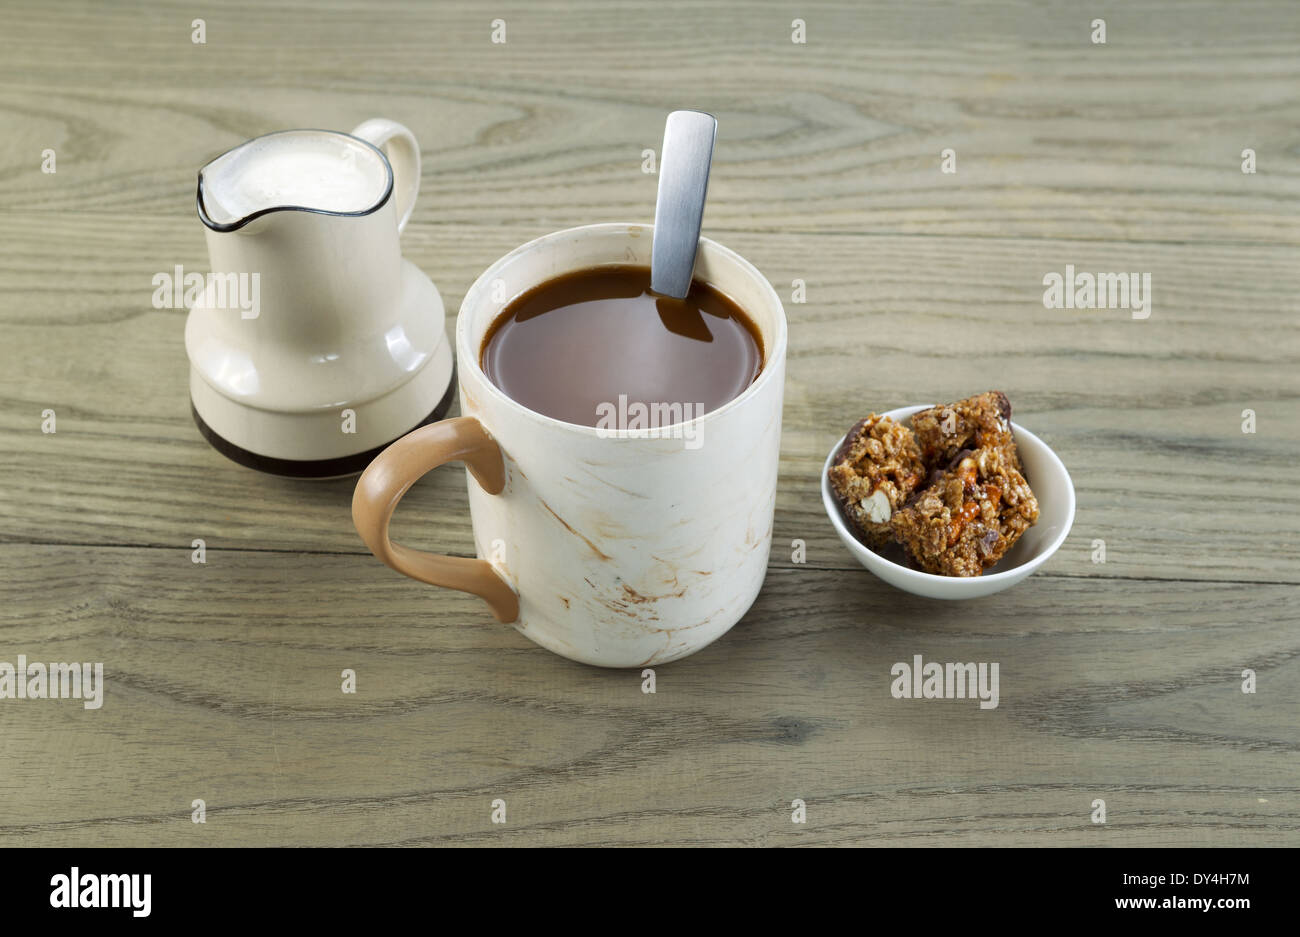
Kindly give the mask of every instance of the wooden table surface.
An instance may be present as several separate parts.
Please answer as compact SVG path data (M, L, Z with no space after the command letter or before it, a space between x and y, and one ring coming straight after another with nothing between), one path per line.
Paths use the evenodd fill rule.
M12 2L0 7L0 660L103 661L104 705L0 698L0 845L522 844L1300 845L1300 515L1300 370L1300 13L1292 2L906 3L243 3ZM665 112L686 105L713 111L720 127L704 232L750 258L786 298L791 330L779 491L770 573L754 609L725 637L690 659L658 668L656 694L642 693L640 672L593 669L558 658L493 620L478 600L404 579L367 554L349 521L351 482L301 483L260 476L226 461L203 442L189 416L183 309L152 308L155 272L209 269L193 192L198 167L251 135L296 125L348 129L371 115L402 120L424 145L423 187L403 249L441 288L451 320L468 285L491 261L531 237L586 222L651 220L657 177L642 172L642 150L659 146ZM837 540L819 501L818 470L835 438L864 413L997 386L1070 467L1079 500L1073 533L1044 569L1011 591L970 603L929 602L894 590L860 568ZM405 500L393 532L417 547L464 555L472 551L463 471L451 466L428 475ZM1000 705L893 699L890 667L919 653L927 660L1000 662ZM1044 308L1043 276L1077 270L1152 274L1152 313ZM343 669L357 671L358 693L340 692ZM193 17L205 17L206 44L191 42ZM791 42L794 15L806 20L806 44ZM190 562L194 538L207 542L206 564ZM1106 19L1106 43L1093 43L1093 18ZM791 822L793 800L807 803L807 823ZM490 41L495 18L506 20L506 43ZM506 823L492 823L493 800L507 802Z

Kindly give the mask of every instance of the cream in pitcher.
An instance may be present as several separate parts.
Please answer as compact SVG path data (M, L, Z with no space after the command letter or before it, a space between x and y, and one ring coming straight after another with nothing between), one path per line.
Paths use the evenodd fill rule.
M382 164L382 154L351 137L340 134L323 134L311 131L290 131L259 137L213 161L204 170L203 207L211 221L227 226L266 210L281 207L294 207L339 213L359 213L381 201L388 184L388 175Z

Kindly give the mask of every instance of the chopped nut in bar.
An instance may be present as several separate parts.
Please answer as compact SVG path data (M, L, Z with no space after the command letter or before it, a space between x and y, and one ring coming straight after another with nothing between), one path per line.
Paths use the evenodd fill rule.
M1013 446L987 445L977 449L958 452L948 467L937 472L937 478L894 514L891 524L893 535L917 564L927 572L951 576L977 576L997 562L1038 518L1038 502L1017 466Z
M882 545L891 538L890 520L926 476L917 442L908 428L887 417L878 416L874 413L851 428L829 470L829 480L846 518L868 544Z
M933 407L914 414L911 419L911 426L927 466L946 464L963 450L993 446L1007 449L1012 467L1020 470L1020 463L1015 447L1010 423L1011 405L1006 395L1000 391L989 391L954 403Z

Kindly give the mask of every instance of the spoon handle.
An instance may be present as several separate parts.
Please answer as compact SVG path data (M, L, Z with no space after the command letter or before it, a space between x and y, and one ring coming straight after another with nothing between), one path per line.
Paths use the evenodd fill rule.
M712 154L716 137L717 121L713 116L699 111L679 110L669 114L666 122L661 155L651 265L651 288L655 293L680 299L685 298L690 288L698 246Z

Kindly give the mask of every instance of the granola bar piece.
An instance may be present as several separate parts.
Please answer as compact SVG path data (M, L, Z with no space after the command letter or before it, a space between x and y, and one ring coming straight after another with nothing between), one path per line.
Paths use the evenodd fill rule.
M926 572L951 576L977 576L994 565L1038 518L1038 503L1026 480L1011 460L1012 456L1004 446L987 446L958 453L948 468L938 471L936 479L893 516L892 532L913 560Z
M1020 470L1020 462L1016 451L1010 422L1011 405L1003 391L992 390L954 403L937 406L915 413L911 419L911 426L927 465L945 465L954 459L961 450L1000 446L1008 451L1012 467Z
M829 481L850 524L869 545L881 546L891 538L890 519L925 478L926 472L915 437L907 427L889 418L873 414L858 422L847 435L829 470Z

